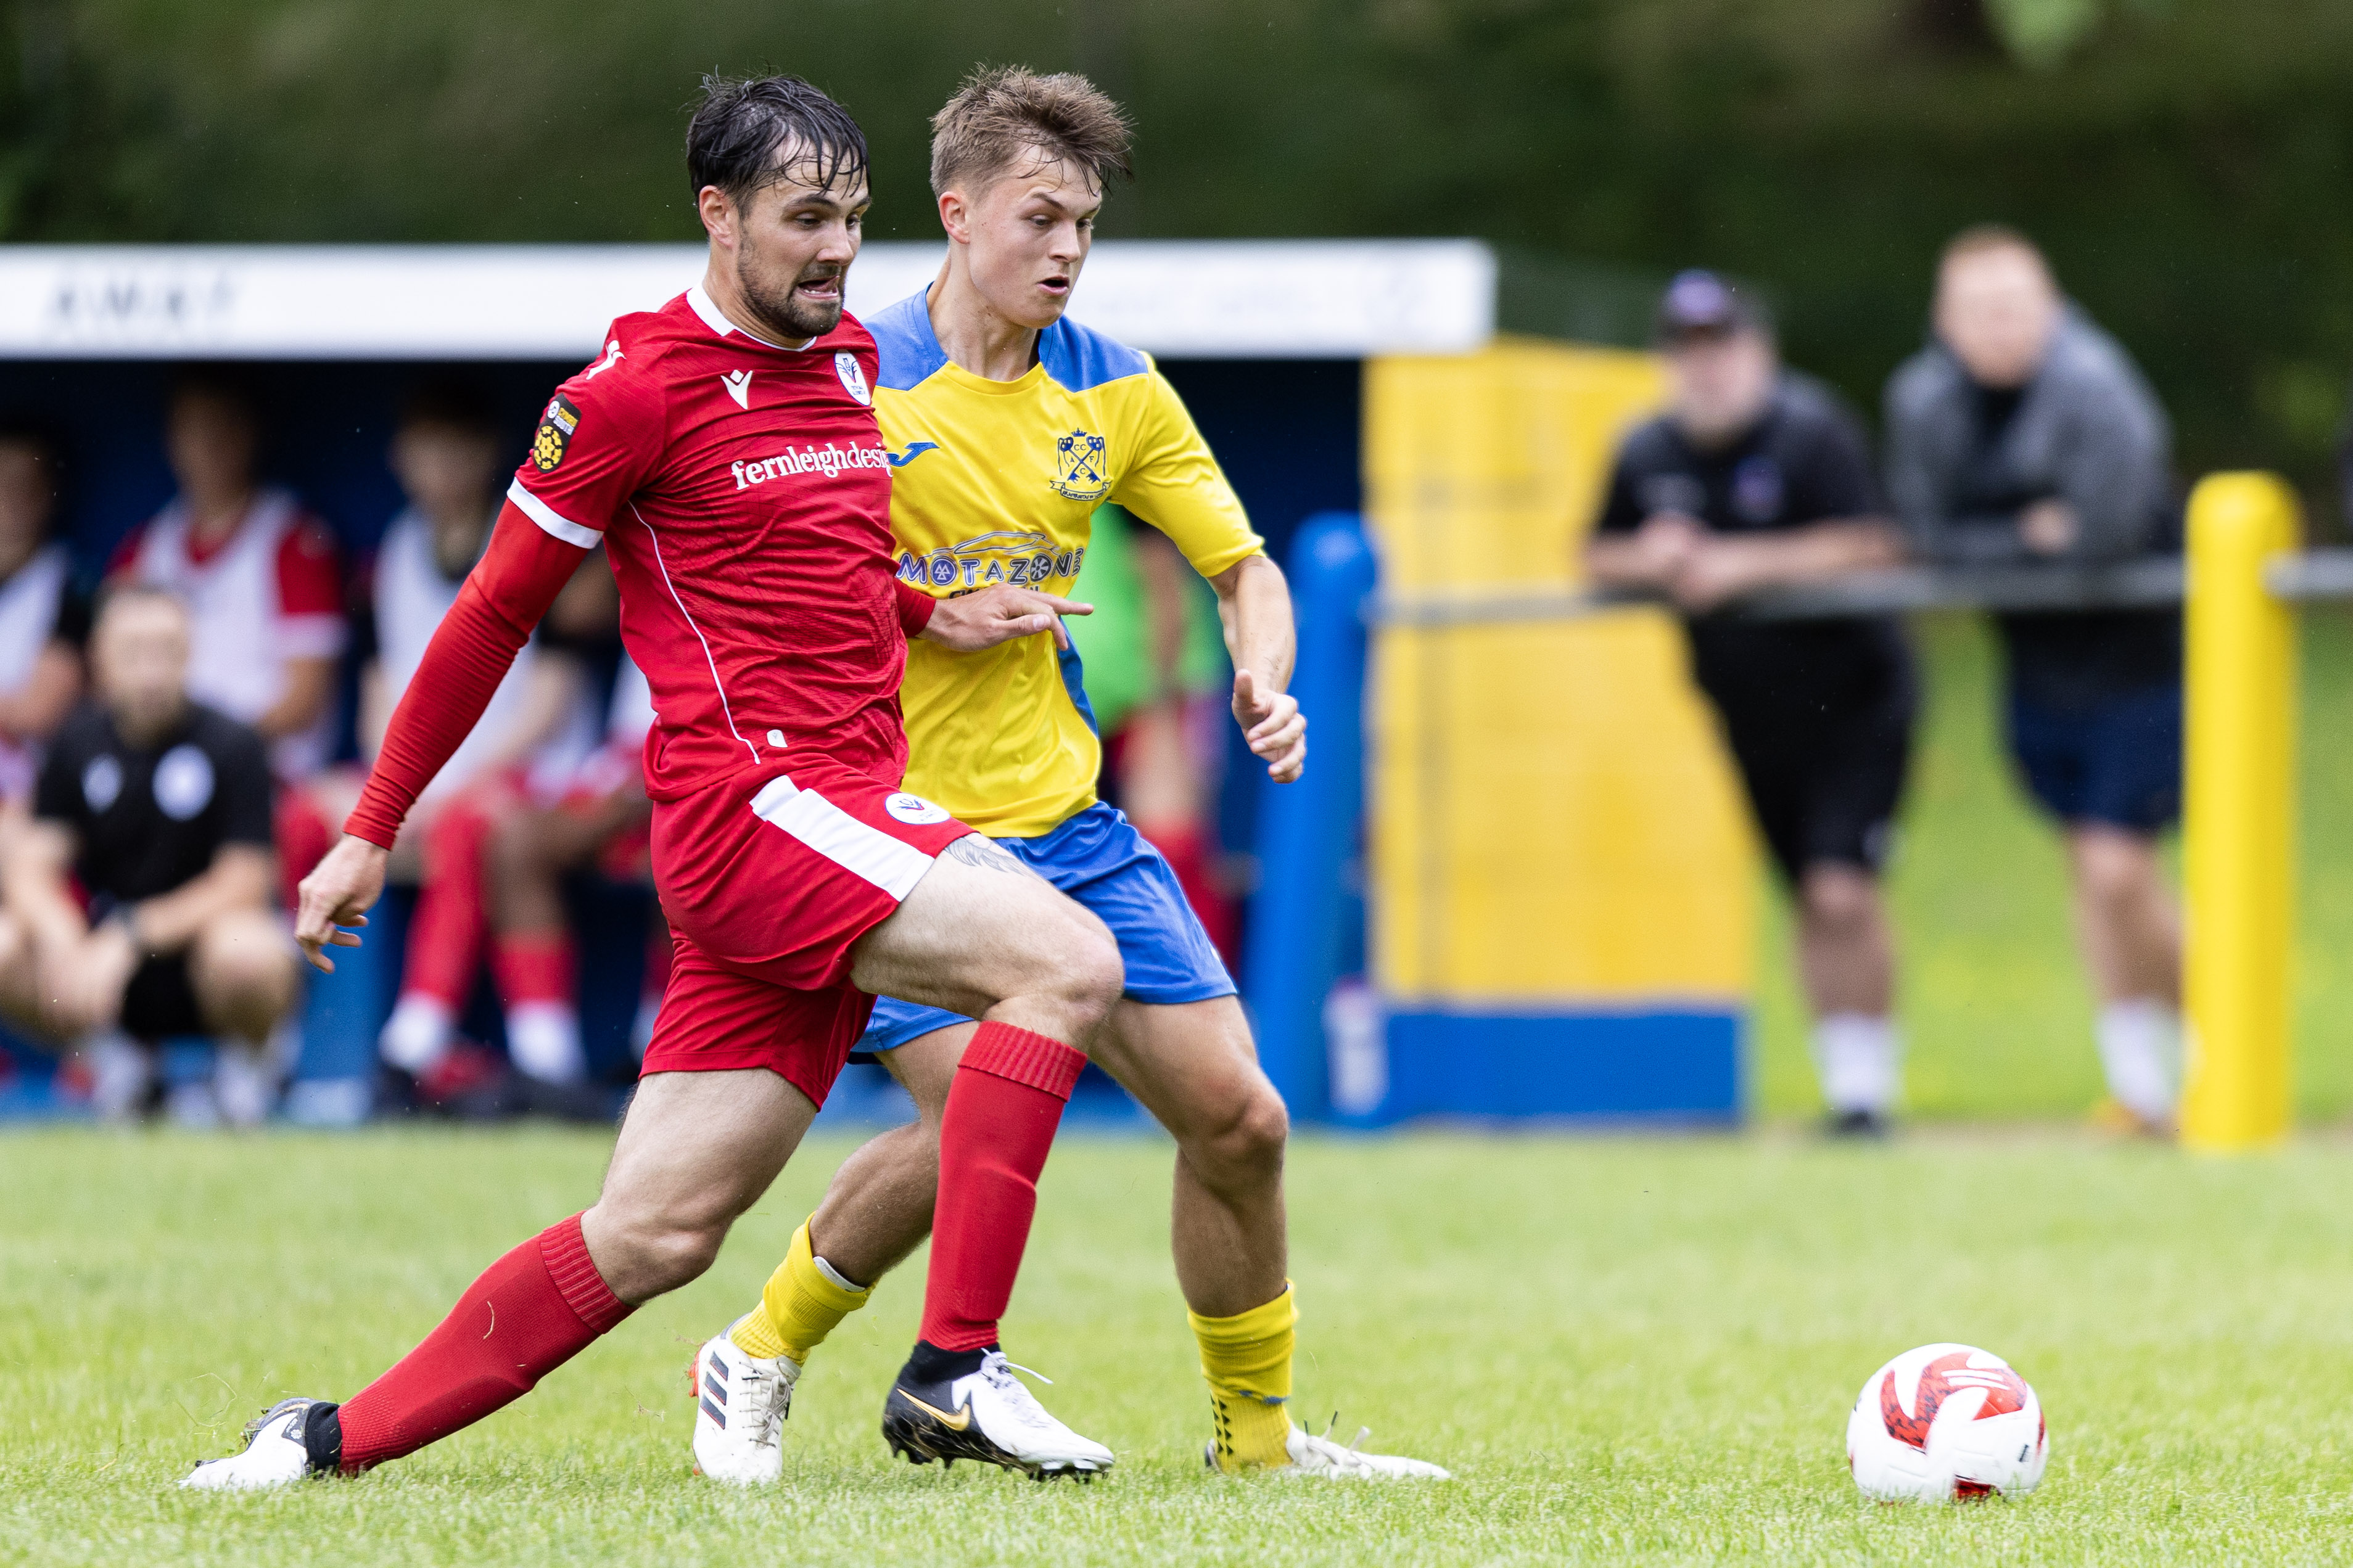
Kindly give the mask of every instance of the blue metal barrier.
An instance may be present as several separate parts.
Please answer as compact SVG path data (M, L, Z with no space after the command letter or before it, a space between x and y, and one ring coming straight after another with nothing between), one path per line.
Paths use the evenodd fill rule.
M1362 967L1362 827L1364 813L1364 700L1366 645L1363 610L1377 584L1377 562L1359 519L1353 514L1325 513L1310 518L1295 535L1287 567L1298 620L1298 659L1291 688L1310 719L1308 767L1298 784L1262 790L1257 833L1261 878L1250 905L1244 967L1245 992L1255 1016L1261 1062L1296 1119L1327 1121L1333 1113L1323 1022L1324 1001L1342 976Z

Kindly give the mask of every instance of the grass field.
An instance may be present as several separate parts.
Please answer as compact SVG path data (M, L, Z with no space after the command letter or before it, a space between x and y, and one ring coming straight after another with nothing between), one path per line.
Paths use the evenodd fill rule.
M1092 1489L890 1462L875 1432L880 1396L913 1331L919 1273L899 1275L819 1352L789 1423L785 1484L746 1496L689 1474L689 1348L746 1301L847 1143L814 1143L733 1238L712 1277L648 1308L522 1403L454 1440L364 1478L252 1498L191 1497L171 1486L194 1458L225 1451L251 1411L289 1391L346 1396L416 1339L491 1256L590 1198L607 1143L596 1134L402 1132L237 1139L49 1131L0 1139L0 1563L1217 1563L2327 1561L2353 1555L2353 1148L2327 1139L2266 1159L2210 1163L2059 1132L1953 1131L1872 1149L1830 1148L1778 1132L1711 1141L1303 1140L1293 1163L1295 1267L1304 1307L1299 1412L1453 1467L1456 1482L1404 1488L1218 1479L1200 1470L1204 1407L1164 1252L1166 1147L1148 1140L1068 1140L1049 1171L1036 1242L1008 1328L1008 1352L1059 1379L1051 1407L1119 1450L1120 1470ZM2056 1453L2043 1489L2023 1500L1930 1510L1864 1504L1843 1473L1844 1406L1877 1363L1909 1344L1947 1337L2007 1353L2044 1395Z
M1889 892L1899 943L1899 1009L1908 1045L1908 1101L1914 1113L1930 1117L2079 1117L2102 1091L2090 1037L2092 1003L2074 952L2059 841L2010 780L1998 727L1999 653L1980 621L1969 616L1918 617L1926 699ZM2306 615L2296 1005L2298 1111L2309 1122L2353 1120L2353 616L2318 608ZM1754 1046L1757 1106L1769 1116L1810 1114L1819 1104L1778 900L1768 899Z

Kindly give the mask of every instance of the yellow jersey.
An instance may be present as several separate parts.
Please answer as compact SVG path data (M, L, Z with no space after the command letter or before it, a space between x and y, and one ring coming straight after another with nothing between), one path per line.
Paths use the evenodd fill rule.
M1009 383L982 378L948 361L929 321L926 290L864 321L878 344L879 374L873 398L892 470L891 513L899 578L944 598L1005 583L1068 596L1084 559L1093 510L1113 501L1165 532L1203 576L1216 576L1263 547L1179 397L1146 355L1065 319L1039 333L1037 363ZM1102 752L1077 656L1036 635L977 653L955 653L920 640L911 646L901 693L911 755L905 786L992 837L1038 837L1093 803Z

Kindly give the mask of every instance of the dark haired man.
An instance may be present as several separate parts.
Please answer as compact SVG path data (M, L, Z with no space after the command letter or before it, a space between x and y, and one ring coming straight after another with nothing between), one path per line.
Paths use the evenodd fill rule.
M892 512L901 580L950 605L1001 584L1064 585L1078 574L1097 507L1113 500L1167 534L1219 596L1234 665L1231 711L1277 784L1297 779L1305 761L1304 720L1284 690L1295 652L1288 589L1176 395L1147 357L1065 319L1111 174L1126 173L1129 129L1120 108L1082 78L1002 68L976 71L934 119L932 179L949 255L931 287L876 316L882 432L895 450ZM1289 1420L1294 1326L1281 1173L1288 1124L1282 1102L1261 1069L1233 984L1166 859L1093 791L1102 754L1075 651L1033 638L985 651L911 649L904 689L913 754L909 780L1103 919L1120 943L1126 984L1095 1056L1176 1139L1174 1251L1212 1402L1211 1468L1354 1477L1443 1477L1435 1466L1341 1447ZM913 1093L920 1120L873 1141L846 1163L749 1314L702 1349L705 1374L757 1377L785 1396L758 1406L702 1407L694 1448L703 1473L739 1483L777 1479L779 1427L791 1388L814 1347L933 1226L934 1167L945 1220L953 1088L986 1038L965 1011L893 992L879 1003L864 1041ZM950 1414L984 1371L976 1341L928 1387L895 1389L884 1422L894 1447L916 1462L965 1457Z
M657 879L675 932L676 963L599 1201L495 1262L420 1346L344 1405L287 1400L255 1423L243 1453L199 1466L185 1484L208 1488L274 1485L394 1459L503 1406L649 1299L694 1279L797 1147L881 991L970 1009L987 1020L951 1093L943 1130L941 1216L923 1333L902 1381L930 1388L932 1364L981 1343L987 1362L955 1415L969 1455L1043 1475L1102 1470L1113 1457L1047 1415L994 1349L1062 1104L1120 985L1118 951L1098 921L931 802L899 789L907 754L896 693L910 636L971 649L1047 631L1071 602L1010 586L947 605L893 582L888 513L890 468L872 411L873 340L841 307L868 198L863 134L840 106L795 78L709 83L688 135L688 172L710 245L703 282L657 310L618 318L594 360L553 396L482 558L426 651L343 839L304 882L296 936L324 968L324 948L355 945L403 814L474 723L513 657L588 550L604 544L620 588L624 640L651 685L659 718L645 748ZM717 1405L770 1397L773 1391L706 1376L699 1396Z
M192 696L259 731L270 745L273 769L284 782L307 780L324 765L332 735L336 673L348 637L340 560L332 536L288 491L260 483L256 475L261 421L245 381L223 370L199 369L185 374L173 390L165 426L167 454L180 493L122 544L108 577L164 588L188 605L194 645L189 678Z
M1886 616L1769 626L1711 614L1743 591L1892 563L1900 552L1859 428L1821 386L1781 369L1772 335L1757 304L1712 273L1695 270L1676 277L1661 301L1656 334L1672 372L1672 406L1626 436L1585 560L1597 584L1662 590L1684 612L1694 677L1716 710L1762 837L1796 904L1799 966L1814 1016L1813 1047L1833 1133L1880 1132L1899 1089L1891 941L1878 884L1906 770L1915 694L1911 661L1899 627Z

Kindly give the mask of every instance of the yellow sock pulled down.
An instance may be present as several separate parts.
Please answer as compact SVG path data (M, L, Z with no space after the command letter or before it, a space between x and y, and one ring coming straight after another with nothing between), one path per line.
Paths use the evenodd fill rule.
M818 1265L807 1221L795 1232L786 1256L765 1286L760 1302L730 1331L730 1340L745 1353L766 1360L780 1356L805 1365L811 1352L849 1313L867 1304L872 1287L854 1290L845 1288Z
M1268 1302L1236 1316L1212 1319L1187 1312L1199 1346L1203 1373L1209 1385L1215 1429L1213 1451L1218 1467L1226 1472L1281 1466L1289 1462L1287 1444L1291 1425L1286 1405L1292 1392L1293 1360L1297 1316L1294 1292L1288 1280L1282 1294Z

